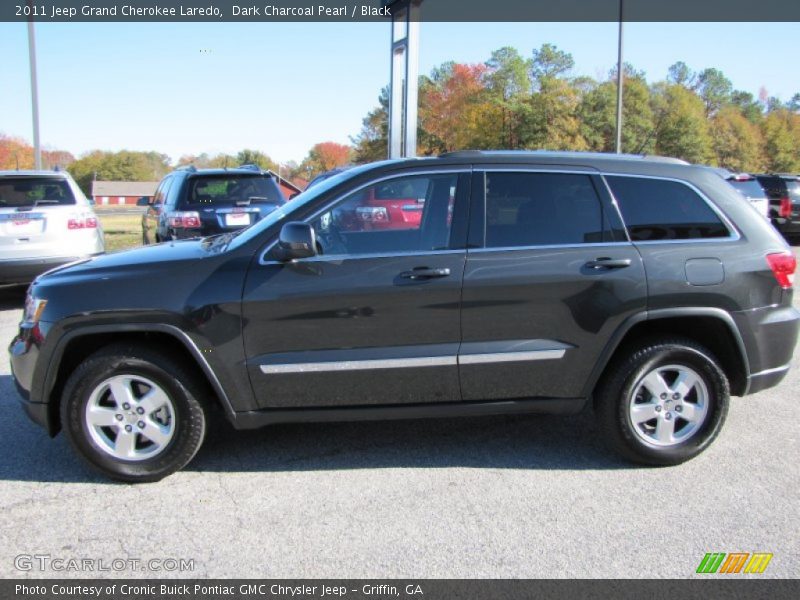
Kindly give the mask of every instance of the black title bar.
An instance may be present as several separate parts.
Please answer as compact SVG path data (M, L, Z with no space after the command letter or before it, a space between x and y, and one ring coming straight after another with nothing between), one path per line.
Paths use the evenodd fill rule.
M0 580L0 596L5 600L74 600L91 598L98 600L214 600L245 598L255 600L338 600L342 599L355 600L478 600L486 598L508 600L539 598L558 600L606 599L679 598L683 600L717 598L786 600L800 597L800 582L794 580L716 579L712 576L704 579L682 580L367 580L356 579L296 580L209 579L181 580L64 579L22 580Z
M409 0L69 0L1 0L0 5L0 21L75 22L351 22L384 21ZM611 22L619 20L621 7L624 22L698 22L800 21L800 2L785 0L422 0L419 20L435 22Z

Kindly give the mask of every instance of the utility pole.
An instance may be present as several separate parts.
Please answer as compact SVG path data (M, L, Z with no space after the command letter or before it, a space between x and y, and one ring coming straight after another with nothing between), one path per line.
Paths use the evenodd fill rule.
M418 96L420 5L422 0L383 0L391 11L391 64L389 126L389 158L412 157L416 155L417 144Z
M617 78L617 104L616 127L616 136L615 153L622 153L622 131L623 109L623 11L623 4L624 0L619 0L619 22L618 45Z
M35 169L40 170L42 166L39 126L38 90L36 62L35 35L33 17L28 20L28 39L30 68L31 90L33 129L34 155ZM28 0L28 7L32 6L33 0Z

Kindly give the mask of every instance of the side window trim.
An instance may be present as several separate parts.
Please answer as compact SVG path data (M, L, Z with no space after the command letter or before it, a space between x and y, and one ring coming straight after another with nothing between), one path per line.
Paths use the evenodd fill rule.
M669 244L692 243L726 243L741 240L741 234L731 221L704 192L688 181L676 178L658 176L622 173L603 172L599 174L603 179L608 192L613 200L631 243L638 244ZM707 206L719 219L728 232L728 237L679 239L673 240L632 240L629 229L612 189L605 177L619 177L645 179L673 182L686 186L701 198Z
M458 199L461 195L459 188L464 175L471 175L471 165L460 165L452 167L445 167L434 169L412 170L393 173L365 181L354 187L345 189L331 197L320 206L298 221L309 224L350 195L382 182L394 179L417 176L453 174L457 176L457 185L455 211L459 208ZM347 255L330 255L320 256L303 259L303 262L310 262L346 258L350 260L402 256L431 255L464 253L466 249L462 239L461 248L450 248L441 250ZM266 244L260 253L258 261L260 265L283 264L268 257L277 243L278 228L276 238ZM281 223L290 222L288 218L281 221ZM462 210L467 208L462 204Z

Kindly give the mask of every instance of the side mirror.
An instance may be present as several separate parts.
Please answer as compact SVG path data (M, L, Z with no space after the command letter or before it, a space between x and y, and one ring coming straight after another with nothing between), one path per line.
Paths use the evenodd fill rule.
M141 207L148 206L150 205L150 198L143 196L144 197L139 197L136 204Z
M317 255L316 238L314 229L309 224L298 222L288 222L281 229L276 249L277 259L281 261L287 261L311 257Z
M301 193L299 192L294 192L296 193L292 193L289 197L289 200L291 200L298 196Z

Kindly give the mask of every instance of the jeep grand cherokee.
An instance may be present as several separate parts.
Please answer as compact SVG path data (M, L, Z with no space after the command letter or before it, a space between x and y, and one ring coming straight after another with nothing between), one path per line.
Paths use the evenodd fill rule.
M79 456L110 477L132 482L157 480L185 466L199 449L215 406L239 429L274 423L517 413L575 413L592 404L605 437L626 458L652 465L676 464L700 454L718 435L729 407L729 396L744 396L778 384L788 371L797 336L799 313L791 306L796 259L781 236L718 175L674 159L573 153L467 151L432 158L380 162L351 169L323 181L247 229L197 240L176 241L87 260L43 275L31 285L19 333L10 346L12 369L28 415L54 436L62 428ZM421 209L418 221L405 228L373 228L369 221L342 218L387 186L413 189Z

